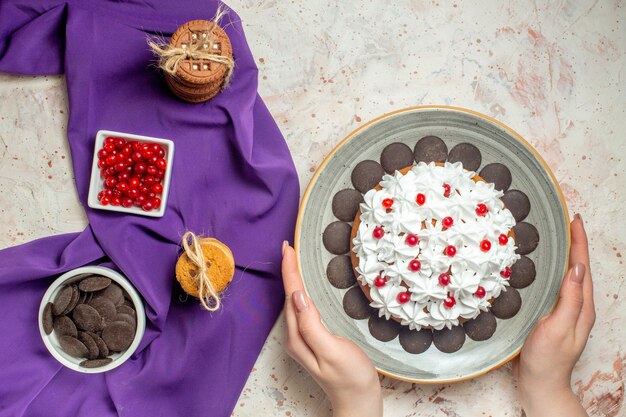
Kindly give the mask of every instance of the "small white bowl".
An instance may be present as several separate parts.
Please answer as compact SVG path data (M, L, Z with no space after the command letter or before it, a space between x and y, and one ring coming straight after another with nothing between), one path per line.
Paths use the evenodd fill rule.
M52 283L43 296L39 309L38 320L40 334L45 345L53 357L66 367L81 373L100 373L109 371L119 366L131 357L138 347L144 335L146 322L145 313L141 298L135 289L125 277L111 269L98 266L88 266L72 270L62 275ZM52 302L63 285L70 284L80 279L82 274L95 274L107 277L121 286L131 298L136 312L137 327L135 337L127 350L109 356L114 360L110 363L99 368L86 368L78 366L85 358L76 358L66 353L61 349L57 335L54 331L48 336L43 329L43 315L44 309L48 302Z
M99 130L96 135L88 199L88 206L92 208L97 209L129 213L152 217L163 217L167 203L174 150L174 142L170 140L119 132L104 130ZM104 190L104 181L100 176L100 169L98 166L98 158L97 153L103 146L104 141L107 136L121 137L128 140L135 141L155 143L163 145L165 153L165 158L167 162L167 168L162 182L163 186L163 191L161 195L161 204L158 210L145 211L138 207L133 206L128 208L121 206L103 205L99 202L97 197L100 192Z

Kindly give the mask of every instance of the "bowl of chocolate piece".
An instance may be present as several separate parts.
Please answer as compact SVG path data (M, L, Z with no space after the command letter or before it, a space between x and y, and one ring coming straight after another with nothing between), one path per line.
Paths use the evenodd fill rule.
M128 280L118 272L108 268L97 266L88 266L72 270L62 275L52 283L42 298L38 318L40 334L45 345L53 357L66 367L82 373L99 373L111 370L119 366L131 357L138 347L145 331L145 311L139 294Z

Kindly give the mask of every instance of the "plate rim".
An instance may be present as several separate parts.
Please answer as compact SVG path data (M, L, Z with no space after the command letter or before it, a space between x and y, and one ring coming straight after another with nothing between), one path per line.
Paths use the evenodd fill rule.
M338 150L356 135L370 126L385 119L404 113L412 112L418 110L438 110L468 114L477 117L495 125L504 130L516 139L527 148L544 168L555 187L564 213L567 225L566 230L568 251L565 265L569 265L569 254L571 246L571 231L569 226L571 222L566 201L558 181L546 161L532 145L518 133L505 124L492 117L473 110L461 107L445 105L419 105L404 108L383 114L367 122L352 131L338 143L332 149L323 159L308 184L301 200L295 227L294 246L298 271L302 277L300 254L301 227L303 219L304 209L308 201L310 194L320 175L330 160ZM517 357L520 353L522 346L507 357L490 367L484 370L455 378L438 380L408 378L385 371L374 366L379 374L402 381L414 383L436 385L460 382L479 377L499 368ZM303 283L306 294L309 296L306 280L302 278ZM549 312L553 311L558 301L557 296Z

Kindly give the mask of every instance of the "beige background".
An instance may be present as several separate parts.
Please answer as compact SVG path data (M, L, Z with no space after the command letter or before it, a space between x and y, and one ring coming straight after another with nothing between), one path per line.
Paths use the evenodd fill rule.
M626 154L625 76L626 6L622 0L493 1L305 1L234 0L229 3L240 15L259 68L260 92L286 138L299 171L302 191L327 152L354 128L388 111L421 104L446 104L470 108L497 118L524 136L544 156L560 182L572 213L581 212L590 236L598 318L588 346L574 372L573 387L592 416L626 416L623 396L626 371L624 265L626 223L623 218ZM0 76L0 247L7 247L49 235L82 230L87 222L75 192L66 138L67 110L64 78ZM421 386L382 378L386 416L460 417L521 416L521 411L508 365L477 379L453 385ZM272 331L233 413L237 417L267 415L302 416L328 416L329 402L308 374L284 353L281 344L285 330L281 319Z

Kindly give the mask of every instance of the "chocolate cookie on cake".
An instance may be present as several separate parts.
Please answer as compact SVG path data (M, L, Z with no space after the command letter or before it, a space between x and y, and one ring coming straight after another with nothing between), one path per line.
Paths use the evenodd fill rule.
M361 161L354 168L351 178L354 188L340 191L333 198L332 211L339 220L328 225L323 236L324 247L335 255L327 267L328 278L336 288L349 288L356 276L357 283L344 294L344 309L352 319L361 320L369 317L368 328L373 338L390 343L398 336L403 349L411 353L422 353L433 344L441 352L452 353L463 347L466 335L477 342L489 339L497 329L497 320L513 317L521 308L522 300L517 289L530 285L535 277L534 262L525 255L537 248L539 234L533 225L523 222L530 210L530 201L522 191L509 189L512 179L509 169L498 163L488 164L477 174L483 160L480 151L471 143L459 143L450 150L442 139L435 136L427 136L418 141L413 150L404 143L391 143L381 153L380 163L372 160ZM346 241L351 248L346 255ZM347 264L349 254L352 270Z

